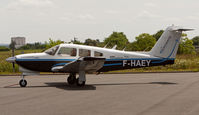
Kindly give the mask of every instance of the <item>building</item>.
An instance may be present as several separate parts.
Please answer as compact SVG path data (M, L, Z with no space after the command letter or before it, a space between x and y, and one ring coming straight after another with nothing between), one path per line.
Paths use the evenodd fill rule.
M20 47L25 45L25 39L27 38L23 37L12 37L11 39L11 43L13 40L15 43L15 48L20 48Z

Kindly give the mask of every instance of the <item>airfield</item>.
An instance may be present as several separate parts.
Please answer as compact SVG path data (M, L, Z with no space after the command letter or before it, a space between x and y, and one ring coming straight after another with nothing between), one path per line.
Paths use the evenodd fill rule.
M87 82L86 86L82 87L72 86L67 85L66 80L66 75L52 75L30 76L25 77L28 82L27 88L21 88L18 84L19 79L20 81L20 76L0 76L0 115L33 115L37 114L46 115L79 115L77 114L86 115L195 115L199 113L199 73L142 73L140 74L103 74L97 75L91 74L87 75Z

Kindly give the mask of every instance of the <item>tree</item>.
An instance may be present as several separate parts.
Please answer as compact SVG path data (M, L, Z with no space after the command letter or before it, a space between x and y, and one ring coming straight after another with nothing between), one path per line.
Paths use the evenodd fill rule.
M82 43L78 40L76 39L79 39L74 37L73 41L72 39L70 43L77 44L84 44Z
M46 47L46 45L39 42L36 42L32 44L28 43L25 45L19 48L19 49L23 50L32 49L45 49Z
M10 49L16 49L15 46L16 45L15 41L12 40L9 46Z
M146 33L142 33L144 34L140 34L137 38L136 36L136 40L128 45L127 50L134 51L147 51L151 50L154 45L155 45L156 41L156 40L153 36Z
M199 45L199 36L195 36L192 40L193 41L193 45Z
M163 34L164 30L159 30L158 32L152 35L156 40L157 42L158 40L161 36Z
M189 39L188 40L187 34L184 34L183 32L182 36L179 46L178 50L178 54L196 54L195 49L195 47L193 45L193 41Z
M49 42L45 42L46 48L47 49L52 47L56 45L60 45L58 44L64 43L64 41L58 40L55 41L50 38L49 37Z
M99 39L93 40L89 38L87 39L86 39L84 43L85 45L94 46L98 46L99 42L100 43Z
M127 38L125 34L122 32L113 32L109 37L105 38L104 43L105 44L106 44L108 48L112 48L113 46L117 45L117 48L115 48L120 50L126 47L127 44L129 43Z

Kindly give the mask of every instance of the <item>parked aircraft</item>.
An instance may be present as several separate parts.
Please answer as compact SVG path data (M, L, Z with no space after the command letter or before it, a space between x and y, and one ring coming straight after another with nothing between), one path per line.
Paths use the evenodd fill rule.
M181 37L182 31L188 31L192 29L185 29L172 25L166 29L160 38L152 49L148 52L139 52L123 51L112 49L81 45L73 44L63 44L57 45L41 53L22 54L14 57L11 57L6 60L9 62L14 62L18 64L20 68L19 68L22 73L22 78L19 82L21 87L26 87L27 82L24 78L25 76L30 75L36 74L40 72L56 72L69 73L69 77L67 79L68 84L72 85L75 84L79 86L84 86L86 81L86 73L95 72L105 72L115 70L121 70L126 69L146 67L163 65L170 64L174 64L175 59L179 44L180 39ZM76 74L80 74L78 78L76 78Z

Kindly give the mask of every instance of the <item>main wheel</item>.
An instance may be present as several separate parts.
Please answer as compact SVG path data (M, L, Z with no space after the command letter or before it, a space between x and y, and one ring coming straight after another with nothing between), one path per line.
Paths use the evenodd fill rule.
M22 87L26 87L27 83L27 81L23 79L19 81L19 85Z
M73 76L69 76L67 79L68 84L71 85L75 84L76 80L77 79Z
M77 86L84 86L85 85L85 81L83 81L79 82L79 78L77 78L76 82Z

